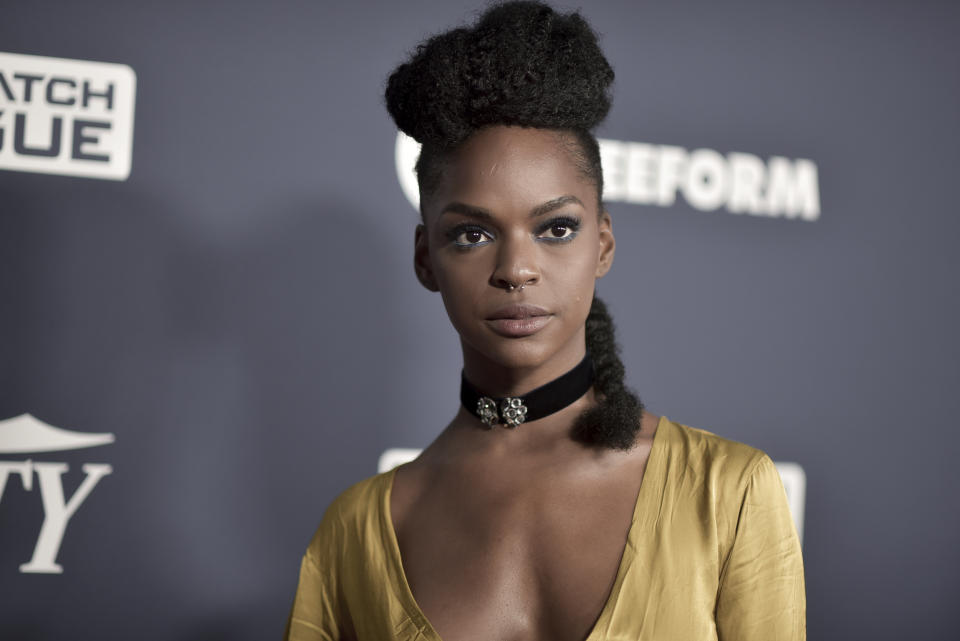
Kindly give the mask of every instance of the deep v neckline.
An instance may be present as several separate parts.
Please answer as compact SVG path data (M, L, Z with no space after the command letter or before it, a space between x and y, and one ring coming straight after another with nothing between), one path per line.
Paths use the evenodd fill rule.
M666 437L662 434L664 426L670 424L666 416L660 416L649 452L635 503L631 522L612 588L593 626L584 641L600 641L604 630L608 628L627 572L639 538L638 525L644 514L649 514L648 508L654 505L653 500L657 490L649 486L663 487L663 473L666 468L662 451ZM381 501L381 512L382 530L389 563L393 566L394 576L398 577L395 592L411 621L426 641L442 641L416 601L408 582L404 569L390 509L390 500L397 467L384 474L384 489Z

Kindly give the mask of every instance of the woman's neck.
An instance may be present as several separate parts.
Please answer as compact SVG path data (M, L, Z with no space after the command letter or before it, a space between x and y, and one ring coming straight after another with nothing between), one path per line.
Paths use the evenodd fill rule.
M464 374L469 382L483 393L492 397L521 396L560 377L578 365L583 359L586 353L584 341L580 340L572 343L568 348L560 350L542 361L531 354L528 358L512 357L509 362L498 361L476 351L466 345L462 345L464 360Z

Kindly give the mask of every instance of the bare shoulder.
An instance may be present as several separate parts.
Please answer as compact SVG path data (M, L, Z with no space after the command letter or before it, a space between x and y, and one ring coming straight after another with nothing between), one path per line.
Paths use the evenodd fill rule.
M450 436L451 427L449 424L416 458L395 468L390 491L390 507L392 520L395 525L401 524L410 507L422 496L424 492L437 482L439 477L457 466L451 464L451 450L456 448L451 446L456 439Z
M402 464L395 469L392 486L390 492L390 509L392 521L396 529L401 529L406 517L411 507L423 493L424 488L428 486L431 471L429 447L422 454L412 461Z
M637 435L637 439L648 440L652 441L657 431L661 417L644 410L643 409L640 419L640 429Z

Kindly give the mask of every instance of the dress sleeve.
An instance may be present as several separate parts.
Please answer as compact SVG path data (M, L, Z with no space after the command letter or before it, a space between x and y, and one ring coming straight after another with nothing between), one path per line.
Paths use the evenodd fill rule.
M338 622L338 609L336 603L336 580L334 567L323 569L308 549L301 562L298 586L283 638L287 641L338 641L340 637Z
M765 453L749 478L740 508L733 542L721 572L716 611L717 633L720 641L802 641L806 639L806 612L804 576L800 545L779 474L771 459Z

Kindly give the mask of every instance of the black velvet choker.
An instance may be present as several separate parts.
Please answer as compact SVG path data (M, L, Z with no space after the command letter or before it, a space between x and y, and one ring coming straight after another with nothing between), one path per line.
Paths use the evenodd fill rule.
M513 428L524 422L537 420L565 408L585 394L593 383L594 373L592 360L589 351L578 365L558 378L519 397L492 398L481 394L466 378L462 371L460 398L464 407L478 417L488 429L501 422L507 427Z

